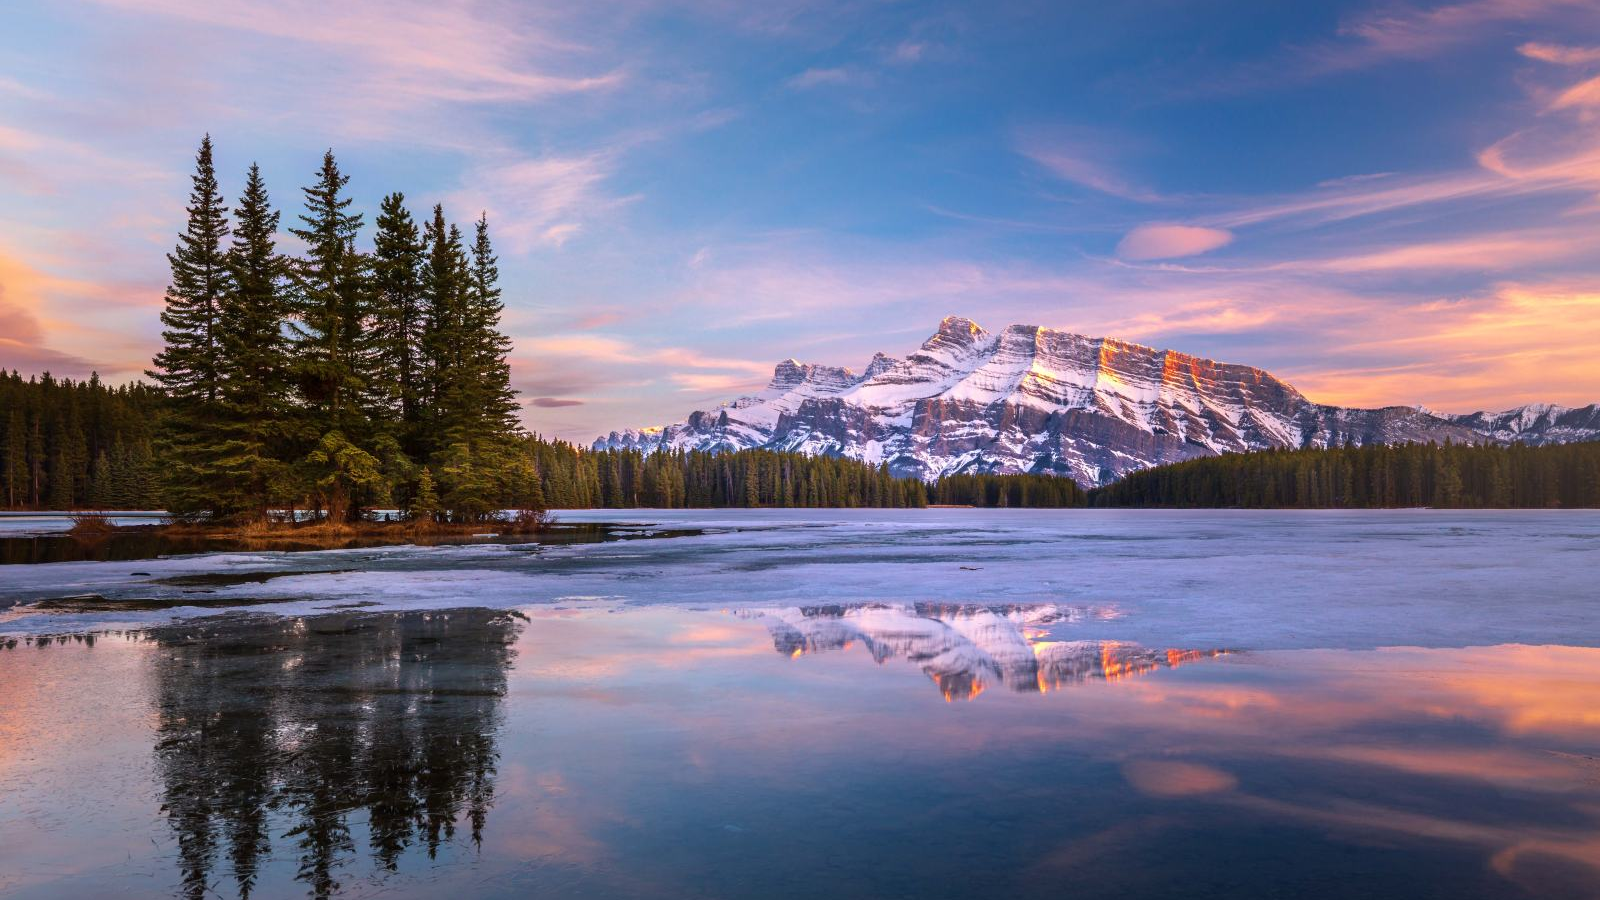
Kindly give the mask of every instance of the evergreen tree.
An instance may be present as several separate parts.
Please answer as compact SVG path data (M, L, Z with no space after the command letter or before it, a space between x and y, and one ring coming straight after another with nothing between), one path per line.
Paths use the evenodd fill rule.
M515 393L510 386L510 372L507 358L511 350L511 342L499 329L504 308L498 283L499 271L489 236L487 219L484 213L476 223L463 314L464 336L468 343L467 371L461 374L468 406L478 418L474 430L479 434L510 438L517 430Z
M176 400L189 407L215 402L220 391L219 359L221 352L219 325L221 303L230 286L230 274L223 242L229 232L225 204L216 180L211 139L206 134L197 153L186 226L174 251L168 257L172 277L166 293L166 306L161 315L165 347L153 360L155 369L148 373Z
M376 397L375 404L391 404L398 416L403 446L415 456L416 432L427 396L424 381L424 322L422 270L425 251L415 222L404 205L404 195L396 191L383 199L377 219L372 271L374 314L372 325L373 355L369 389Z
M289 401L290 359L283 327L289 310L284 288L285 266L274 246L280 215L272 207L258 167L252 163L235 215L236 225L228 260L233 284L222 305L222 412L223 454L216 464L216 490L221 494L225 513L263 520L288 473L283 457L293 432L293 409Z
M416 442L418 454L425 457L445 445L443 433L455 418L456 390L455 378L462 358L465 260L458 233L446 223L441 205L435 205L432 216L425 226L424 243L427 249L422 271L423 300L426 320L423 340L425 380L424 385L426 413L420 416L422 430Z
M307 210L300 217L304 227L289 230L306 245L306 254L291 267L298 319L295 325L301 389L314 415L312 424L318 435L334 431L354 431L360 411L357 402L363 385L356 367L363 343L362 326L365 312L366 262L353 246L362 223L362 214L347 212L353 200L341 194L350 179L341 173L331 150L326 152L314 183L303 189Z
M313 450L304 459L307 482L327 510L330 520L338 521L357 514L356 491L376 488L381 465L361 445L370 423L360 402L365 384L359 368L368 346L364 328L368 312L367 260L353 246L363 216L346 211L353 201L341 194L349 179L341 173L330 149L325 155L314 184L303 189L307 210L300 218L305 227L290 230L306 244L306 255L291 267L298 317L294 325L301 392L309 415L308 432L318 436Z
M197 154L186 227L169 259L171 278L162 315L164 348L153 360L154 369L147 373L161 385L172 400L162 433L167 468L166 506L174 515L187 516L218 512L218 502L211 489L221 451L219 434L222 342L220 322L223 299L232 287L223 240L228 234L225 205L217 184L211 139L206 135Z
M439 511L440 503L430 468L425 467L420 471L416 490L408 509L408 516L415 521L432 521Z

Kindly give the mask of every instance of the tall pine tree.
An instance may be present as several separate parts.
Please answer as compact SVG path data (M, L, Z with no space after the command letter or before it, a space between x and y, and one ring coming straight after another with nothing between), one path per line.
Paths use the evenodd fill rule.
M229 232L225 204L216 179L211 138L206 134L197 153L186 226L174 251L168 255L172 278L166 293L166 306L161 315L165 347L154 359L155 370L148 372L174 399L204 403L216 402L220 391L219 361L221 350L219 323L222 299L230 287L230 274L223 242Z
M426 318L423 345L424 355L426 412L421 418L421 427L417 442L418 455L426 458L444 446L443 435L454 423L458 415L458 374L463 356L463 310L465 295L465 256L458 231L446 223L441 205L435 205L431 218L425 225L424 242L427 251L422 270L423 301Z
M272 503L282 494L287 470L282 458L293 432L292 408L288 394L290 361L288 342L282 326L288 314L284 262L276 250L275 237L281 215L273 209L258 166L252 164L235 215L234 239L228 258L233 287L222 303L222 432L226 438L218 464L217 485L229 515L264 519Z
M361 384L357 368L366 285L365 262L353 245L362 223L362 214L347 212L353 200L341 194L349 179L340 172L331 150L326 152L315 182L303 190L307 210L300 217L304 227L289 230L306 245L306 255L291 268L297 314L296 331L301 386L314 415L313 425L320 433L348 430L359 411L358 398Z
M369 389L374 405L388 405L398 417L400 442L409 454L417 454L416 435L426 398L424 378L424 294L422 276L425 249L416 224L404 204L404 194L396 192L384 197L377 218L372 270L373 310Z
M472 248L465 307L466 330L472 355L470 362L473 405L480 417L477 432L508 439L516 434L518 429L516 392L511 388L508 356L512 348L511 340L499 329L504 309L497 262L489 236L486 213L475 223L475 238Z
M329 149L313 184L303 189L307 211L299 217L305 226L290 231L306 244L306 254L290 270L295 293L298 377L308 417L308 433L315 436L313 447L304 459L303 481L311 485L332 521L342 521L358 510L356 490L371 487L373 479L352 474L377 469L378 464L361 446L368 424L361 402L364 383L360 367L368 342L363 330L368 311L367 260L355 249L355 238L362 224L362 215L347 211L353 201L342 194L347 182Z
M162 430L162 441L169 464L166 497L168 511L183 517L219 512L219 505L211 487L220 451L218 434L222 344L220 324L222 300L232 286L223 240L228 234L226 207L216 181L211 138L206 134L197 153L186 227L169 259L171 277L161 318L165 347L153 360L154 369L146 373L161 385L172 400Z

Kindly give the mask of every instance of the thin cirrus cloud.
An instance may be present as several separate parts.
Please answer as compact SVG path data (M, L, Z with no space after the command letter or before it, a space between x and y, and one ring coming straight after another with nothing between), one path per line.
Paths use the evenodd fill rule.
M1093 136L1080 130L1075 134L1060 135L1032 134L1024 137L1019 144L1019 152L1055 177L1118 198L1145 203L1160 203L1168 199L1159 193L1129 179L1118 171L1108 160L1117 152L1103 136Z
M1572 86L1558 95L1552 103L1551 108L1556 110L1577 108L1600 107L1600 75Z
M1553 262L1592 254L1600 249L1600 239L1587 239L1561 231L1546 231L1524 234L1500 234L1445 241L1426 242L1382 249L1360 254L1304 262L1284 263L1284 267L1332 272L1361 273L1435 270L1456 273L1499 270Z
M1559 65L1582 65L1600 62L1600 47L1582 47L1534 42L1528 42L1518 47L1518 52L1528 58Z
M1189 225L1156 223L1139 226L1124 236L1117 246L1118 257L1130 260L1147 260L1177 258L1199 255L1225 246L1233 240L1233 234L1225 229Z
M464 174L462 186L445 199L447 207L463 210L472 218L485 212L494 224L498 239L512 252L525 253L541 245L560 247L581 233L586 222L626 204L629 200L606 194L603 188L615 164L615 155L608 150L583 155L523 157L510 153L475 164Z
M846 67L821 67L807 69L788 79L785 85L796 90L805 90L825 86L845 86L857 80L858 76L854 71Z
M292 0L264 5L238 0L97 0L101 4L131 13L159 16L193 25L292 43L333 48L359 57L373 87L396 91L413 100L422 97L445 101L496 101L523 100L616 87L623 79L621 71L561 75L536 66L531 61L557 62L586 50L558 32L552 22L543 22L515 6L488 6L451 0L387 2L356 0L331 5L313 0Z

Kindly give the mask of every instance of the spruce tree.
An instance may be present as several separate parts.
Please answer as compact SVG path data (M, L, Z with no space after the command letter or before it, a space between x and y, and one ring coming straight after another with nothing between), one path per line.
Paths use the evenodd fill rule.
M409 453L416 454L416 433L426 398L423 364L424 321L422 271L425 250L415 222L404 205L404 195L396 191L383 199L377 218L372 270L373 310L371 329L373 355L369 369L369 392L374 406L389 406L398 417L401 444Z
M319 433L347 429L356 413L360 381L356 366L364 308L365 262L353 245L362 223L362 214L346 212L353 200L341 194L349 179L341 173L331 150L326 152L314 183L303 189L307 211L299 217L305 226L289 230L306 245L306 255L290 267L298 322L294 324L302 385Z
M480 434L501 438L511 437L518 428L516 413L518 407L510 381L508 358L512 344L499 327L504 308L498 283L499 271L489 236L486 213L476 222L464 309L464 330L471 356L466 377L471 409L477 416L476 429Z
M331 150L326 152L314 183L303 189L307 212L299 216L305 227L290 230L306 244L306 255L290 267L297 317L295 323L297 372L308 415L307 431L316 438L312 451L304 459L303 478L322 498L331 520L339 520L359 512L358 490L376 485L365 473L378 471L378 462L359 445L368 428L360 403L364 382L358 367L367 344L363 329L367 315L367 260L355 250L354 241L362 223L362 215L346 211L353 201L342 194L349 178L340 172Z
M162 441L167 461L165 499L169 511L178 516L194 516L218 512L218 502L210 489L219 452L220 393L222 377L220 367L222 348L220 325L222 299L232 287L223 241L228 233L225 206L216 181L211 140L206 135L197 154L186 227L169 259L171 277L161 318L165 345L153 360L154 369L146 373L164 388L171 402L162 429Z
M446 224L441 206L435 205L432 216L425 226L424 242L427 253L422 272L423 296L426 320L423 340L425 379L424 388L426 411L420 417L422 427L417 443L419 455L428 456L447 445L443 432L453 423L456 415L457 387L462 357L465 259L458 232Z
M236 226L228 260L233 285L222 304L223 387L222 400L224 451L217 463L217 485L228 514L263 520L287 471L282 458L293 431L292 408L289 400L290 356L284 325L289 311L285 288L285 263L276 250L275 237L281 215L273 209L258 166L252 164L235 214Z
M165 348L153 359L155 369L147 373L167 390L169 396L191 407L216 401L220 390L219 360L221 349L218 325L222 300L231 285L223 239L229 234L226 207L216 181L211 138L206 134L197 153L186 226L174 251L168 257L172 277L166 295L166 306L161 315Z

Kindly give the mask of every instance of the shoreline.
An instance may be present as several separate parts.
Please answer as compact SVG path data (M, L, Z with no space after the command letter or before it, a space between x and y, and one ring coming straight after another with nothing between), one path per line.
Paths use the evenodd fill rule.
M74 525L60 533L67 536L90 539L126 534L142 534L181 538L198 538L304 542L308 541L377 538L494 537L510 535L532 535L548 531L551 524L548 519L526 522L507 520L477 523L445 523L412 521L331 523L327 522L289 523L278 522L233 524L213 524L186 522L164 522L128 525L115 524L110 520L115 514L95 513L73 513Z

